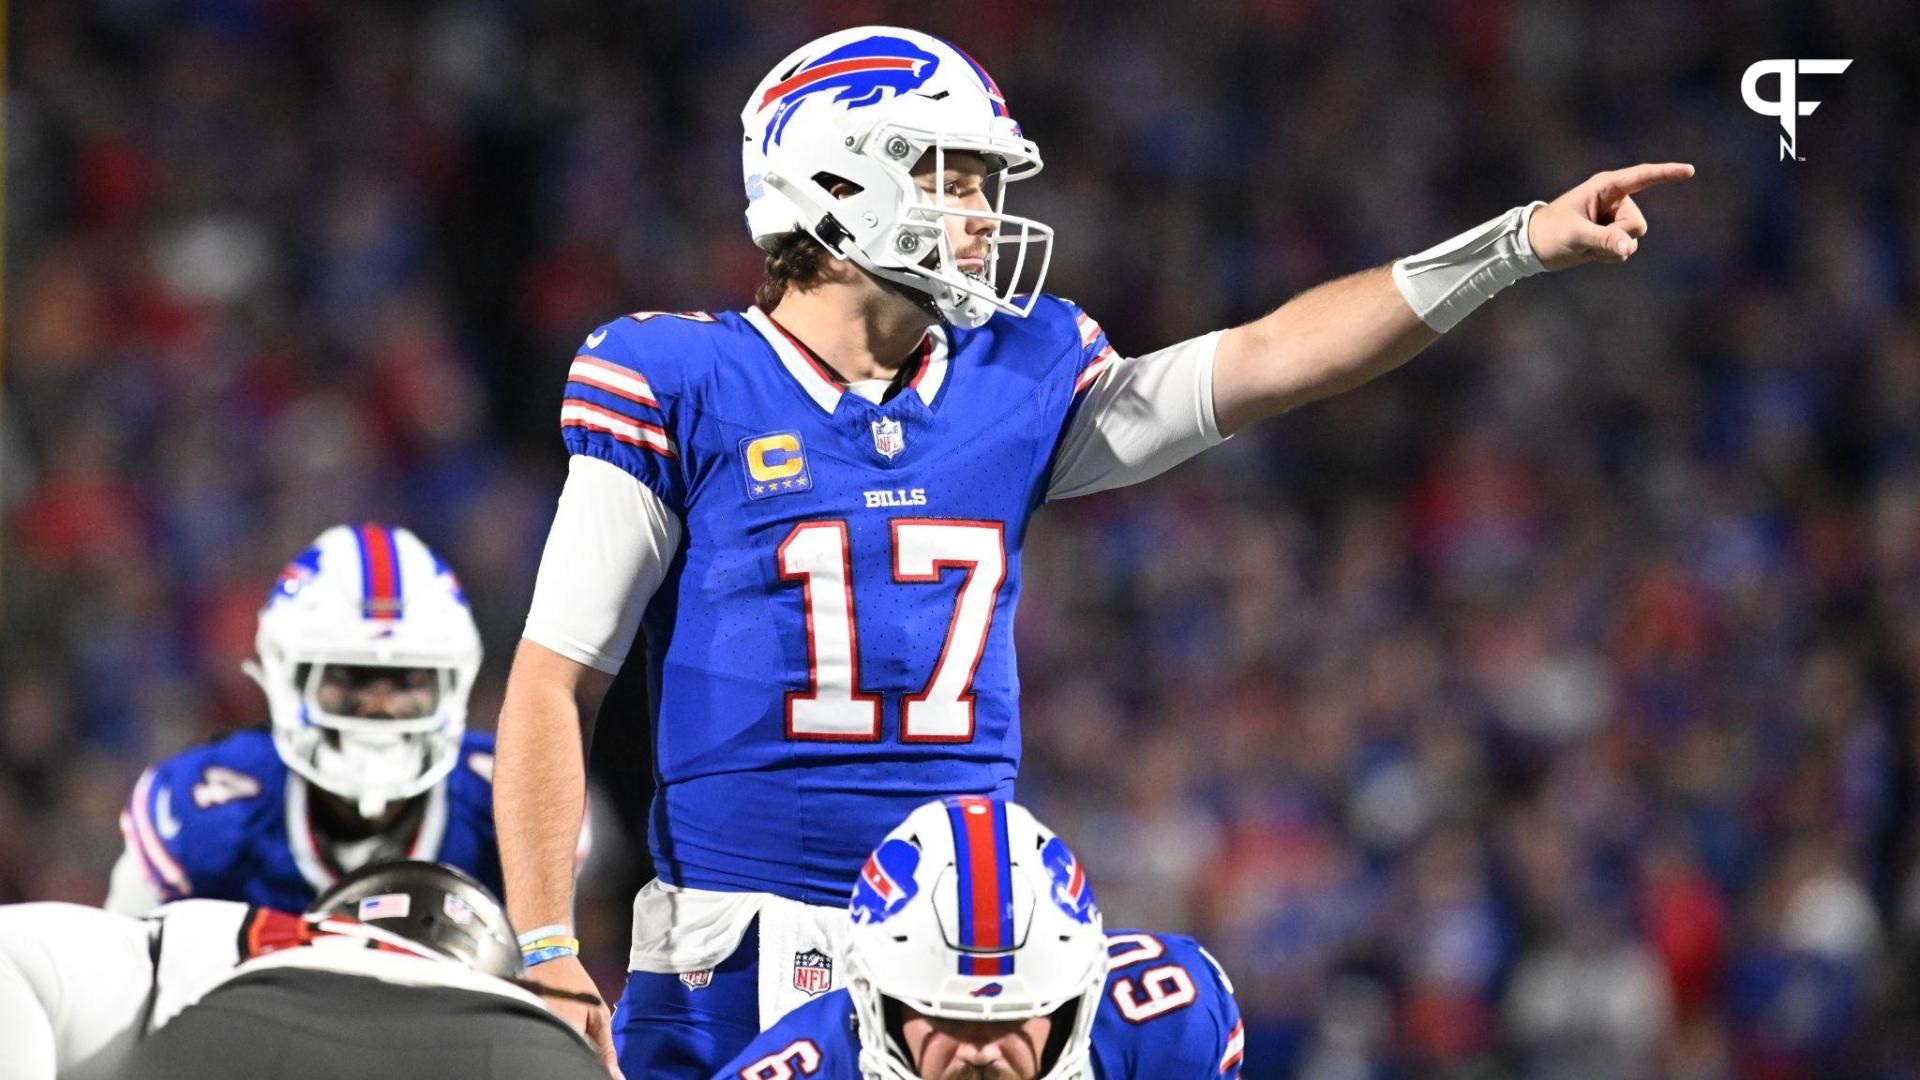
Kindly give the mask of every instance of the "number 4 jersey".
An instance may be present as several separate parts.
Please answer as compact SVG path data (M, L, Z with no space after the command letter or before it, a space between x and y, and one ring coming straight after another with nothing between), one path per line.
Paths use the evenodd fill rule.
M1213 1080L1240 1076L1244 1054L1244 1028L1230 982L1203 947L1183 936L1132 931L1108 934L1110 968L1091 1034L1091 1075L1097 1080ZM853 998L844 988L795 1009L758 1036L745 1052L716 1074L715 1080L860 1080L859 1043Z
M637 621L644 632L658 787L650 830L655 865L666 884L703 890L765 892L811 903L841 903L870 848L917 804L948 793L1010 796L1020 754L1013 625L1028 518L1044 501L1137 482L1220 440L1210 397L1215 334L1132 360L1117 355L1096 323L1068 301L1043 296L1027 319L1001 315L976 330L935 327L912 356L897 393L878 402L844 390L817 358L764 313L632 314L595 330L572 362L560 420L574 462L543 561L526 637L586 664L617 671ZM625 550L651 528L647 551L637 559Z
M354 846L360 858L342 866L344 853L328 843L314 826L311 786L280 759L267 732L244 731L170 757L142 773L120 820L127 847L115 870L106 908L128 914L141 915L158 902L194 897L245 902L299 912L347 871L376 857L400 857L443 862L465 870L498 894L502 885L492 812L493 735L474 732L464 734L459 762L446 777L420 796L418 808L402 816L391 832Z

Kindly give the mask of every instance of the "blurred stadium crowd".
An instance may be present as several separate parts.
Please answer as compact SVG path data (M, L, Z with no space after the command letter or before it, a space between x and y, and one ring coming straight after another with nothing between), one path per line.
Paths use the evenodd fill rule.
M1020 793L1084 855L1111 923L1195 932L1226 962L1248 1016L1250 1077L1920 1077L1912 958L1920 930L1920 728L1920 125L1920 39L1903 4L1853 2L1821 15L1726 0L1615 5L1467 0L1428 6L1265 0L1218 5L973 3L925 11L879 2L643 8L565 0L335 4L309 0L15 0L7 109L4 624L0 624L0 900L99 900L120 842L114 819L139 768L166 752L265 717L239 666L278 566L329 523L378 517L407 524L448 557L466 582L490 652L472 723L490 728L564 463L554 412L574 342L619 310L744 306L761 262L741 228L736 112L767 63L817 32L865 21L909 23L955 39L990 67L1048 166L1011 198L1062 236L1049 285L1100 317L1122 350L1141 351L1256 314L1316 281L1393 258L1611 164L1691 159L1700 179L1646 196L1652 237L1629 268L1522 283L1401 374L1255 430L1146 487L1052 507L1033 533L1021 625L1028 757ZM1776 161L1777 125L1740 105L1744 66L1774 55L1860 57L1799 126L1801 163ZM580 935L616 990L639 839L602 814Z

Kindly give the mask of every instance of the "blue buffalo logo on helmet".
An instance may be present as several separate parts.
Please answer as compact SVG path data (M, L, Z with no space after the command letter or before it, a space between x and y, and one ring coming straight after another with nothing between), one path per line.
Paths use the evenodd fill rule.
M896 838L885 841L866 861L855 883L851 901L851 913L854 922L864 924L881 922L899 912L917 893L915 876L921 852L915 845L905 840Z
M298 594L319 571L320 550L317 546L309 548L288 562L277 577L273 590L268 599L268 606L281 599L290 598Z
M758 106L763 111L778 101L780 107L769 120L763 138L767 144L778 145L787 120L798 106L813 95L830 90L839 91L832 100L854 107L866 107L921 87L935 74L940 58L899 37L877 36L854 42L817 57L769 88L762 96Z
M1043 847L1041 853L1042 861L1052 884L1052 896L1057 905L1068 915L1082 924L1090 923L1097 912L1092 888L1080 863L1060 837L1052 837Z

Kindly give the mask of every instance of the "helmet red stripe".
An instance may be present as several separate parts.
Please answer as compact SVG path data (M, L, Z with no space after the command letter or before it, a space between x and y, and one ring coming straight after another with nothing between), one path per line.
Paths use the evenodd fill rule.
M390 531L380 525L364 524L358 527L361 548L365 562L364 614L370 618L393 619L399 614L399 571L396 546Z
M758 106L762 109L793 91L822 80L844 74L867 71L896 70L913 70L918 61L909 58L889 57L869 57L835 61L802 71L768 89Z
M967 855L972 868L972 895L966 899L973 911L974 947L984 950L1009 949L1011 935L1003 917L1003 898L1007 884L1002 875L997 849L994 807L992 801L984 798L959 799L966 830ZM986 813L973 812L974 805L984 808Z

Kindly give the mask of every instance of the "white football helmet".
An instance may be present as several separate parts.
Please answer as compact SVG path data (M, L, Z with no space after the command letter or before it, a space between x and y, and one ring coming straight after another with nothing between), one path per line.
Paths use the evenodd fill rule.
M259 659L244 666L267 695L276 750L290 768L320 788L356 803L362 816L374 817L391 802L407 799L432 787L455 766L464 729L467 701L483 655L479 635L458 580L444 562L409 530L380 524L330 527L283 569L259 617L256 645ZM417 717L370 717L332 713L323 708L320 689L329 682L365 677L367 668L403 669L415 690L430 690L431 707Z
M1089 1075L1090 1034L1106 978L1108 954L1101 917L1081 866L1064 843L1020 805L985 797L959 797L923 804L887 836L863 866L850 902L853 925L845 950L861 1045L859 1065L866 1080L918 1080L914 1063L898 1037L902 1003L927 1016L976 1021L1022 1020L1048 1014L1056 1020L1041 1062L1042 1080L1076 1080Z
M1051 257L1053 231L1042 223L1004 212L1005 183L1036 175L1042 167L1039 151L1010 116L1002 94L985 69L956 47L931 35L901 28L869 26L840 31L815 40L784 58L757 86L742 113L748 227L756 243L769 250L778 238L799 229L874 276L928 295L942 318L958 326L979 326L998 310L1026 316L1039 295ZM944 175L946 152L978 153L989 163L988 210L968 210L920 189L910 171L930 152L936 176ZM995 221L983 275L972 275L958 267L944 223L951 216ZM1019 249L1002 286L999 251L1008 245ZM860 190L837 198L830 188L844 180Z

